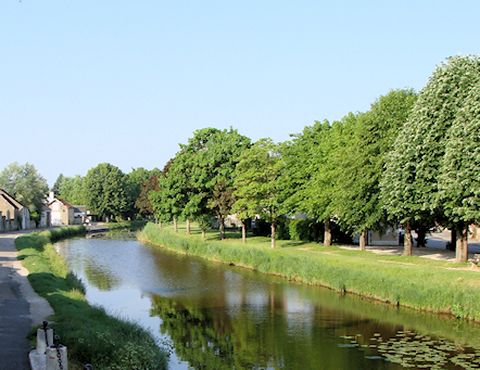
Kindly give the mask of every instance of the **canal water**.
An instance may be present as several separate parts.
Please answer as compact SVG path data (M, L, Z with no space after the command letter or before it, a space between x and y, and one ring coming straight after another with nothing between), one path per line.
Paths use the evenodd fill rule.
M178 255L145 246L135 240L71 239L56 244L56 250L65 257L70 269L85 283L87 299L90 303L104 307L109 313L138 322L158 339L159 345L171 350L169 368L173 370L182 369L366 369L480 369L480 326L465 321L393 307L349 295L341 295L324 288L291 283L282 279L263 275L249 270L204 261L198 258Z

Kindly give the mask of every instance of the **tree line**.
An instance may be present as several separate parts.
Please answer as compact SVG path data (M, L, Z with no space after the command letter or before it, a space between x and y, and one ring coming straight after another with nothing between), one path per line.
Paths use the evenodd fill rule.
M163 170L138 168L126 173L109 163L102 163L89 170L85 176L59 176L53 187L56 194L72 204L85 205L101 219L155 218L159 222L173 222L176 230L178 220L185 220L188 234L191 220L197 222L203 233L217 222L221 239L225 238L225 218L234 213L241 222L243 241L249 221L256 219L257 226L267 223L273 248L277 236L322 241L327 247L343 236L359 235L360 248L365 250L368 230L380 230L401 225L405 228L405 254L412 254L412 231L416 230L418 246L424 245L427 232L433 227L440 226L452 230L452 247L456 247L456 256L459 261L467 260L468 225L480 223L480 60L479 56L458 56L449 58L437 67L419 94L411 89L393 90L377 99L366 112L349 113L336 122L316 121L286 142L276 143L267 137L254 142L234 129L205 128L195 131L192 136L167 163ZM34 218L38 218L48 188L45 180L31 164L20 165L13 163L0 172L0 185L30 208Z
M393 90L377 99L367 112L349 113L340 120L316 122L286 142L276 143L267 138L253 142L234 129L223 130L208 128L195 131L189 140L167 164L158 178L157 188L150 191L148 198L156 218L163 223L185 219L189 234L191 221L197 221L205 231L214 219L218 222L221 239L225 237L225 217L235 213L241 221L244 240L247 220L258 217L270 224L270 232L273 248L278 226L289 220L290 234L312 233L316 226L323 231L323 243L328 246L332 244L332 230L360 236L360 248L365 249L367 232L401 224L405 230L405 254L412 254L412 229L417 232L419 245L424 245L426 233L434 226L450 228L456 240L457 259L464 262L467 258L468 225L480 222L480 148L480 58L476 56L457 56L448 59L436 68L425 86L418 94L411 89ZM291 220L296 215L302 215L305 220Z
M0 171L0 188L5 190L13 196L30 210L31 219L38 222L43 208L46 204L49 190L53 191L56 197L68 202L72 205L86 205L91 213L102 220L122 220L138 218L146 218L152 215L153 211L148 197L150 190L156 188L156 180L161 173L158 169L148 170L144 168L136 168L125 174L117 167L108 163L101 163L89 170L85 176L78 175L70 177L60 174L50 190L47 181L31 163L21 164L14 162Z

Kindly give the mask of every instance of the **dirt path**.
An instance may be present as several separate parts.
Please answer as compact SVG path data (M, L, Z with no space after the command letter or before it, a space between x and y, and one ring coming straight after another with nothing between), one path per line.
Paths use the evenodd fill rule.
M15 370L30 369L28 361L28 353L30 345L26 338L32 326L38 324L54 313L47 301L37 295L33 290L27 278L28 271L21 266L21 262L17 260L17 253L14 242L16 237L22 234L22 232L0 234L0 356L2 360L1 368L7 370Z

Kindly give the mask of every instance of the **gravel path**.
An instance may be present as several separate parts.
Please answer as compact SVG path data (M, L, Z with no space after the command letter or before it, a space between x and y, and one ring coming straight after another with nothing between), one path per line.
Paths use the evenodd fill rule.
M38 324L54 313L47 301L37 295L33 290L26 277L28 273L17 259L17 253L14 242L16 238L23 232L14 232L16 233L0 234L0 353L1 363L0 368L6 370L17 370L30 369L28 358L28 353L30 349L30 344L26 338L32 326Z

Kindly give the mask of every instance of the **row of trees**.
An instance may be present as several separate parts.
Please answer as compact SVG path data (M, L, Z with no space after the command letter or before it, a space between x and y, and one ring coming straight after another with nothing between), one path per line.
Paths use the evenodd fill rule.
M141 168L132 169L129 173L125 174L117 167L107 163L102 163L88 171L85 176L79 176L67 177L61 174L57 179L52 189L58 197L76 205L86 205L91 212L104 219L146 218L154 213L147 195L152 190L157 189L157 180L161 173L158 169L148 170ZM13 196L30 210L32 220L39 221L42 208L46 203L49 188L46 180L31 163L27 163L22 165L15 162L0 170L0 187Z
M109 220L115 219L144 218L152 215L152 209L147 197L149 191L156 188L156 181L161 173L158 169L148 170L141 168L137 168L126 174L117 167L108 163L101 163L89 170L85 176L79 176L67 177L62 174L58 177L52 189L57 196L73 204L80 205L86 205L91 212L101 218Z
M457 260L467 260L467 226L480 220L480 179L477 174L480 163L480 57L451 57L438 67L419 94L410 89L393 90L373 103L368 112L348 114L336 122L316 122L286 142L277 144L268 139L253 142L233 129L223 130L208 128L196 131L193 136L168 163L158 179L158 189L151 190L148 197L157 218L163 221L186 219L188 233L190 220L197 220L204 230L213 216L218 220L221 238L224 238L224 220L227 215L236 213L242 221L245 239L245 221L257 215L271 224L272 248L275 244L276 226L282 218L302 214L313 222L322 222L324 226L324 245L332 243L332 225L339 225L344 232L360 234L360 248L365 249L367 229L381 230L390 225L404 224L405 230L405 254L412 254L411 230L417 230L419 245L425 244L425 233L436 224L450 228L457 237Z

